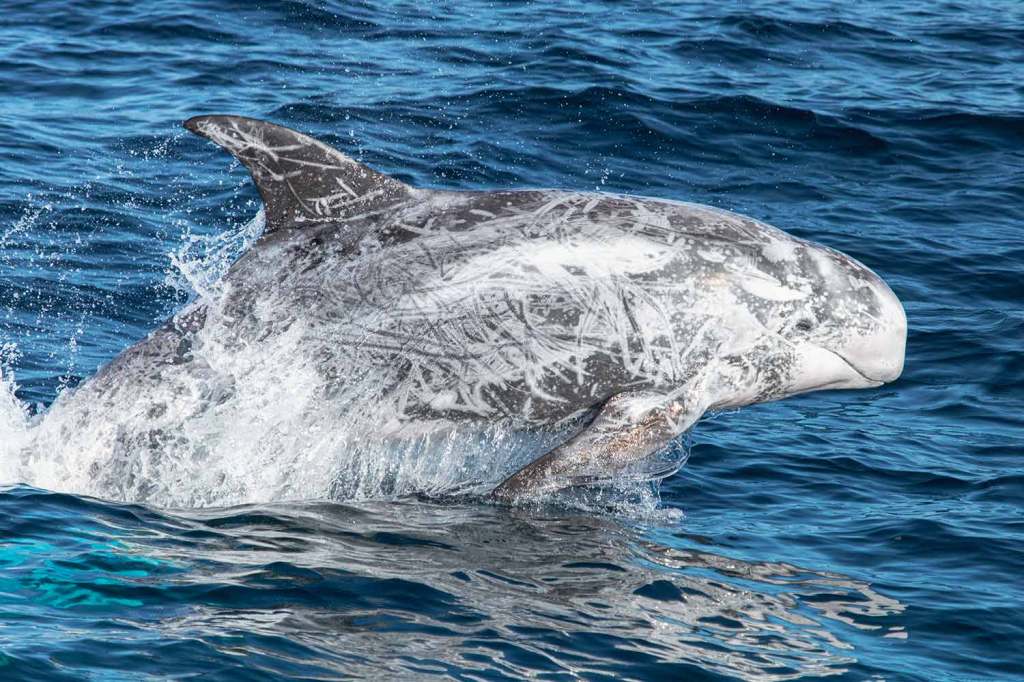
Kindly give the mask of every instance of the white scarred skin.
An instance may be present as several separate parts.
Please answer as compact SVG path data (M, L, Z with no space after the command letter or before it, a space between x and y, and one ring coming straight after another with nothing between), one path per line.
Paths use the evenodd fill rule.
M503 448L544 452L554 445L567 481L612 460L639 462L690 427L707 409L747 404L816 389L872 386L896 377L901 367L905 319L895 297L875 275L853 260L743 216L695 204L622 196L558 191L454 192L415 190L375 173L320 143L311 158L305 135L274 147L256 131L219 123L201 131L247 163L268 202L283 185L296 201L267 211L279 224L233 266L217 289L53 407L22 454L24 467L36 484L111 497L175 505L220 504L271 497L364 496L407 489L458 487L461 476L503 476L514 459L495 457L493 466L470 465L453 454L470 441L483 443L481 453ZM312 194L301 194L312 165L321 174L341 176L335 186L318 176ZM441 449L428 467L416 453ZM593 425L571 437L604 404ZM546 488L557 488L551 469L544 474Z

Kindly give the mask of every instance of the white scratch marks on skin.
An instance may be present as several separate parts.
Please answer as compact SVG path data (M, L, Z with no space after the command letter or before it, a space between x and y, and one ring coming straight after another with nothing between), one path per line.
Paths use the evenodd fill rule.
M759 272L752 272L741 278L740 285L747 292L759 298L771 301L793 301L806 298L810 292L789 288L774 278Z
M791 240L785 239L772 239L762 249L762 253L764 257L773 263L777 263L785 261L795 261L798 247Z

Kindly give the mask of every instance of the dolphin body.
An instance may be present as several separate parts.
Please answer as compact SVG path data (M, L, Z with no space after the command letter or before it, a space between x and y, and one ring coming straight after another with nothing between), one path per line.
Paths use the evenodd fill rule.
M184 127L220 145L248 168L263 200L267 226L261 238L227 271L217 300L200 301L115 359L67 399L77 418L62 417L66 437L89 421L103 423L91 473L100 494L131 499L154 497L153 477L191 447L176 471L180 483L202 468L202 448L180 436L186 426L220 410L230 428L233 405L258 399L244 385L275 392L286 380L297 386L240 429L286 431L274 414L294 402L320 405L322 440L341 422L361 441L386 444L428 439L453 428L555 433L547 449L494 487L495 497L512 500L622 476L657 478L672 472L651 463L708 410L743 406L815 390L875 387L896 379L902 372L907 326L901 302L880 278L852 258L739 214L696 204L630 196L554 190L458 191L417 189L379 173L314 139L270 122L217 114L189 119ZM261 348L285 348L294 362L287 379L260 365Z

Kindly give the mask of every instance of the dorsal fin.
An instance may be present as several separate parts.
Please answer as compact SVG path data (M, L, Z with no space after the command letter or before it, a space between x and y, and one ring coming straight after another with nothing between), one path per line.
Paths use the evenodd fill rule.
M397 180L368 168L335 149L313 138L284 127L256 119L226 115L196 116L184 122L184 127L224 148L248 168L265 206L266 234L283 228L330 223L378 209L411 196L412 188Z

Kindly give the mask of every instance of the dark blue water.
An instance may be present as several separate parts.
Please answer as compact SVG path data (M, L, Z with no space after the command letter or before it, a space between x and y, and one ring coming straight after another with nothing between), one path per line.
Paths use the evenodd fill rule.
M0 14L0 351L22 399L39 410L159 324L190 296L173 258L196 239L236 229L257 214L259 200L244 171L213 146L180 130L180 120L204 112L243 113L299 128L415 185L454 188L558 187L615 191L695 201L733 209L841 249L879 271L905 303L910 323L906 371L901 381L876 391L815 394L719 416L698 426L688 467L662 485L660 511L532 510L409 499L344 505L319 502L171 513L16 486L0 492L0 678L44 680L404 678L435 675L459 679L782 679L842 676L850 680L1024 679L1024 7L1017 1L694 4L612 2L457 3L182 0L172 3L6 1Z

